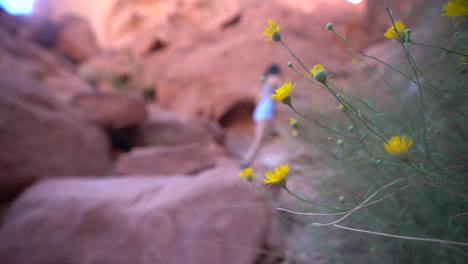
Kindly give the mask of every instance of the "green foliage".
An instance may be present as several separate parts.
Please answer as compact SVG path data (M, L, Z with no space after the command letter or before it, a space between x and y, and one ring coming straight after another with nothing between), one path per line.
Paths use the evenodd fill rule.
M330 256L330 263L466 263L468 256L468 92L467 64L462 63L468 46L466 35L462 26L448 44L450 48L435 46L410 40L401 44L398 40L387 40L401 49L403 61L395 63L386 62L365 53L338 34L340 28L326 27L338 37L348 43L368 75L379 78L367 78L367 83L348 80L355 88L351 91L341 88L330 75L325 82L318 83L308 76L308 68L298 69L290 66L311 84L320 87L328 92L330 101L337 108L324 111L313 107L307 102L293 96L291 108L296 114L299 125L300 140L325 154L322 161L339 172L336 176L319 179L308 175L316 169L306 162L293 164L305 183L320 191L321 201L312 201L302 206L312 213L330 213L351 212L340 221L332 223L346 215L322 216L295 216L304 222L309 233L315 237L318 247ZM383 145L392 137L405 135L415 142L409 152L392 155L386 152ZM286 45L287 38L280 42L297 60L300 66L304 65ZM369 66L369 62L376 62L383 66L384 72ZM287 189L300 198L298 202L310 195ZM345 237L338 246L329 241L335 241L337 237ZM313 223L330 223L322 226ZM392 13L388 10L389 17L393 20Z

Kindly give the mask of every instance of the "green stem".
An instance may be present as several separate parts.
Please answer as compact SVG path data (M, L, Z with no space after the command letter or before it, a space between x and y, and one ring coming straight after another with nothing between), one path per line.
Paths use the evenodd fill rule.
M338 102L339 102L356 117L373 133L380 138L385 142L388 143L386 139L369 126L366 121L363 120L361 116L344 101L328 84L325 84L325 86L332 94Z
M294 106L291 104L289 104L290 108L297 114L303 118L324 129L337 134L344 137L349 139L356 140L356 138L351 137L347 135L333 129L323 125L312 119L306 116L300 112L296 110Z
M406 164L412 168L424 174L432 177L436 179L441 182L443 182L450 185L452 185L455 183L449 182L443 179L436 176L435 177L435 173L430 173L416 166L410 161L409 162L405 162L405 164Z
M291 56L293 56L296 61L301 65L306 72L309 72L309 70L295 54L282 40L278 41L290 52Z
M361 56L369 58L378 62L395 71L401 74L407 78L411 80L412 80L411 76L408 75L400 70L394 66L387 63L371 55L369 55L365 53L360 49L343 37L337 32L333 29L332 32L339 38L356 50Z
M366 54L361 50L346 39L333 29L332 32L339 38L356 50L360 56L368 58L376 61L389 68L405 77L409 80L413 82L416 82L412 77L396 68L396 67L381 60L371 55ZM451 107L453 108L463 115L463 116L468 117L468 115L464 113L444 97L441 97L442 100ZM423 86L420 86L423 88L427 91L431 93L431 95L435 96L429 89Z
M331 210L340 212L344 210L345 209L334 207L333 207L326 205L314 202L306 199L294 193L287 188L286 185L282 187L290 194L299 200L300 200L309 204L315 205L321 207L326 208Z
M430 44L417 42L412 40L410 40L410 42L416 45L427 46L427 47L431 47L439 49L446 51L450 53L453 53L458 54L464 56L468 56L468 54L461 52L460 52L453 50L438 46Z
M416 83L418 87L420 100L420 112L422 125L423 135L424 150L427 151L427 138L426 123L424 113L424 102L422 89L416 64L409 51L406 44L402 42L400 42L408 61L413 72L416 80ZM389 8L388 4L388 0L387 1L385 8L390 18L392 25L396 25L392 14ZM395 30L399 37L399 39L402 39L402 35L401 37L399 30Z

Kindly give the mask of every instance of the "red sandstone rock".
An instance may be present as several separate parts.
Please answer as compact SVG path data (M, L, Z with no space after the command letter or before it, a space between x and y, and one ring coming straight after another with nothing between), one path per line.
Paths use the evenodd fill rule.
M6 14L1 14L2 23L0 23L0 69L13 69L26 75L34 78L48 87L60 101L67 102L77 93L86 93L93 92L93 88L87 83L74 74L74 66L62 56L50 49L45 48L49 44L43 44L52 40L41 40L35 39L35 35L41 36L41 30L34 27L34 20L28 20L24 21Z
M79 94L72 99L72 104L83 112L89 120L104 128L111 129L115 129L124 128L136 125L142 122L146 118L147 114L144 101L140 98L129 94L121 93L96 93L92 94Z
M59 22L60 30L54 45L54 49L60 53L70 58L76 62L81 62L95 55L98 50L97 42L92 29L87 21L77 16L66 16Z
M95 8L95 1L38 0L38 5L43 7L55 16L69 12L82 15L83 11L93 9L87 16L105 47L118 47L130 50L137 59L146 58L141 72L150 75L157 83L157 102L164 107L179 114L192 117L197 116L218 120L234 106L240 103L252 102L258 90L259 79L266 66L273 62L280 63L285 69L285 77L301 83L302 78L285 66L288 61L293 61L298 69L302 70L284 47L277 43L266 44L262 32L268 19L274 18L284 26L283 39L303 62L309 68L318 63L324 64L329 74L336 78L347 78L349 66L353 56L348 50L349 46L325 29L327 22L333 22L336 30L363 49L372 42L383 39L383 32L388 25L384 26L385 9L375 1L353 5L343 0L323 0L309 1L303 0L251 1L239 0L235 1L193 0L171 1L141 1L131 0L123 2L114 0L101 1ZM410 16L403 10L408 10L419 2L397 0L391 2L396 9L394 15L402 18ZM320 93L319 87L308 87L304 89L313 90L313 102L322 102L329 94ZM305 97L297 92L292 96Z
M158 174L162 175L173 174L193 174L216 166L216 161L222 156L226 156L226 152L221 147L214 144L198 143L182 144L175 146L174 145L141 147L132 149L129 153L122 154L117 162L116 169L117 174L135 175L142 174Z
M225 168L208 171L194 178L179 177L165 178L156 178L152 176L125 178L85 179L57 179L44 181L27 190L11 207L0 230L0 257L2 263L15 264L84 263L113 264L159 264L202 263L253 264L265 240L270 224L270 210L256 190L244 180L237 177L238 170Z
M206 119L196 118L188 118L177 115L161 108L155 105L148 105L149 114L148 118L137 128L137 133L133 136L132 145L140 146L155 145L174 145L192 143L198 143L202 144L209 143L223 143L224 135L224 131L218 123Z
M36 80L13 71L0 70L0 145L2 150L0 154L0 197L13 195L40 178L76 175L97 175L105 173L110 164L109 155L109 144L106 135L98 128L81 119L68 108L54 98L53 94Z

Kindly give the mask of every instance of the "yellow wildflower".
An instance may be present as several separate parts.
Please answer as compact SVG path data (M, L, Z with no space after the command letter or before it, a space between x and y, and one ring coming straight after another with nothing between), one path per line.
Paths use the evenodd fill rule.
M253 169L252 167L248 167L244 169L239 173L239 176L245 178L249 177L253 175Z
M413 140L408 140L404 134L402 137L398 136L391 137L388 143L384 143L384 146L387 152L392 155L397 154L408 152L411 147L413 144Z
M271 42L272 40L277 41L279 41L281 38L281 33L280 33L283 29L283 28L279 23L278 25L274 19L270 19L267 21L268 25L264 30L262 34L270 37L267 40L267 42Z
M447 16L449 16L455 18L456 18L460 16L462 17L454 24L456 25L460 24L464 19L468 17L468 0L451 0L453 1L449 1L444 5L443 10L446 12L440 15Z
M460 63L463 64L468 64L468 56L466 56L462 55L460 58Z
M310 74L313 75L314 79L319 82L323 84L326 84L327 75L323 65L321 64L317 64L310 70Z
M345 106L341 103L338 104L338 109L343 112L346 110Z
M276 89L275 88L275 93L271 95L271 98L274 100L278 100L283 101L288 98L289 98L292 90L296 85L297 84L293 84L290 82L286 82L280 87Z
M394 25L393 25L385 32L384 37L391 39L396 39L394 40L402 41L404 36L404 31L405 33L406 28L402 21L401 20L397 20Z
M324 70L324 66L321 64L316 64L310 71L311 75L315 75L317 73L322 70Z
M293 129L291 132L291 136L293 137L297 137L299 134L298 130L297 129Z
M284 184L285 182L285 178L289 171L290 171L290 167L287 165L280 165L273 170L275 171L266 171L265 176L264 183L270 186L276 184Z
M239 177L240 177L244 178L248 180L252 180L253 178L253 169L252 167L248 167L244 169L239 173Z
M361 58L356 56L354 56L351 62L354 64L359 64L361 62Z
M297 126L297 121L294 117L290 117L289 120L289 122L290 126L294 127Z

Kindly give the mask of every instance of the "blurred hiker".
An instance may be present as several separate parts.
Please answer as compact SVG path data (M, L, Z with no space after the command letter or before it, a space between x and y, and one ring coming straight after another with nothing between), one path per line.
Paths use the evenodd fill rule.
M253 119L255 123L254 138L241 164L242 168L250 167L255 158L258 151L259 150L266 135L270 133L272 129L276 111L276 102L270 97L274 92L275 89L281 85L280 75L281 71L278 65L272 64L267 69L264 75L264 82L258 98L258 103L253 113Z

